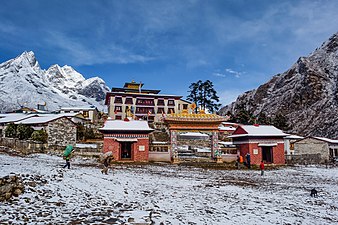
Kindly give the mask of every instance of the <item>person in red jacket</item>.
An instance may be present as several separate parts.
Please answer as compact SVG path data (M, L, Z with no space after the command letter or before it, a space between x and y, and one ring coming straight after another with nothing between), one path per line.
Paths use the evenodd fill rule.
M264 174L264 163L262 160L260 164L261 176L265 175Z

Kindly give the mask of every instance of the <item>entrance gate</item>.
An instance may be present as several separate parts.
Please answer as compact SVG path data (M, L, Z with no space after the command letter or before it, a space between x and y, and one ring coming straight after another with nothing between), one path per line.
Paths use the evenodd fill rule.
M211 157L214 158L216 152L219 148L218 143L218 135L219 131L218 127L222 122L227 121L223 117L213 114L207 114L203 113L197 114L190 114L186 112L182 112L181 114L172 114L168 115L164 120L168 125L170 133L171 156L177 156L178 144L178 134L181 132L194 132L211 133Z

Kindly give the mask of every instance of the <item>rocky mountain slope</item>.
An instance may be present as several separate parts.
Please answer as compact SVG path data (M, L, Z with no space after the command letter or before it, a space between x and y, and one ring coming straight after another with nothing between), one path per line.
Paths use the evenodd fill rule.
M338 118L337 114L338 106L338 32L327 41L323 43L321 47L316 49L313 53L306 57L300 57L296 63L288 70L285 73L274 75L270 81L260 86L256 89L245 93L239 96L236 101L220 110L220 114L224 115L229 111L236 115L241 105L256 116L263 112L267 115L272 117L278 113L282 114L286 117L291 128L288 132L296 133L307 136L320 136L338 139Z
M4 112L20 108L20 106L24 106L36 108L37 104L41 104L46 103L48 110L55 110L61 107L69 107L96 106L100 111L106 108L104 105L105 94L110 90L103 80L97 77L86 79L79 73L69 66L65 66L53 65L46 70L42 70L33 52L23 52L20 56L0 64L0 112Z

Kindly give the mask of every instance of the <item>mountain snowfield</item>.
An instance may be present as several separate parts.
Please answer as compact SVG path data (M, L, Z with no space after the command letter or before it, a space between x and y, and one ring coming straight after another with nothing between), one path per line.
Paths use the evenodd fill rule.
M39 64L31 50L30 52L24 52L19 56L0 64L0 112L4 112L20 108L20 106L24 106L36 108L37 104L42 104L46 103L47 109L51 111L59 109L61 107L83 107L94 106L103 111L106 111L104 104L105 95L110 89L101 78L97 77L86 79L71 67L66 65L62 67L58 65L53 65L46 70L41 69Z
M220 114L225 114L229 111L235 115L238 113L241 106L252 113L256 116L263 112L268 116L272 117L278 113L284 114L292 128L287 132L296 133L305 136L320 136L334 139L338 139L338 122L337 118L338 102L338 33L336 33L319 48L307 57L300 57L296 63L288 70L284 73L273 76L271 80L255 89L244 93L238 97L236 101L225 107L220 110Z

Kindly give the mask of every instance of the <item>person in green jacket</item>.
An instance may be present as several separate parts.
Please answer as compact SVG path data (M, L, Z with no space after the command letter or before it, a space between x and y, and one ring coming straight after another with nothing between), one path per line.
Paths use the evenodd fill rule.
M70 169L70 160L73 149L73 146L69 145L66 147L66 149L64 154L64 158L66 161L66 163L63 168L69 167L67 168Z
M66 161L66 163L63 168L69 167L67 168L70 169L70 158L71 154L67 155L69 156L64 157Z

